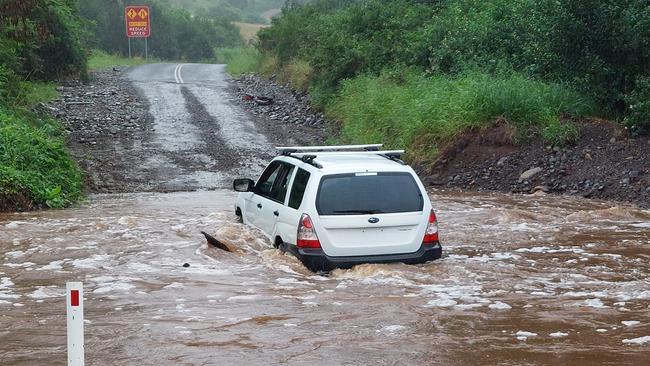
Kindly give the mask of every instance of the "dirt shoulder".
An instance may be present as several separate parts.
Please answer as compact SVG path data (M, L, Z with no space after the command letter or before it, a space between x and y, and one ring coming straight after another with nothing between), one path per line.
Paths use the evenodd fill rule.
M86 175L86 188L92 192L124 192L133 191L137 184L149 178L145 174L134 181L133 176L129 173L140 163L137 152L144 142L148 140L153 128L153 120L148 111L148 104L122 75L122 70L114 69L106 71L92 72L90 83L86 84L76 81L70 81L58 87L61 98L49 104L53 115L60 120L67 133L67 145L72 155Z

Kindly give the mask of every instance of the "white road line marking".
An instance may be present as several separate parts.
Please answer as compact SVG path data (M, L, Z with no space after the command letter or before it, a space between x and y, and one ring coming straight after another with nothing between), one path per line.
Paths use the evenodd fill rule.
M176 65L174 69L174 78L176 83L179 83L178 76L178 69L179 65Z
M181 75L181 70L184 65L185 64L178 64L175 68L174 72L174 76L176 83L181 84L185 83L184 82Z

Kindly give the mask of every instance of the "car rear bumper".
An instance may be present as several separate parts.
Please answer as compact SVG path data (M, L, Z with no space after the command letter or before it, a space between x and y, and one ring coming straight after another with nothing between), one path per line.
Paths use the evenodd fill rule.
M422 263L440 258L442 253L441 244L437 243L434 245L421 246L419 250L413 253L383 255L334 257L326 255L322 249L300 249L293 245L287 245L287 249L299 258L306 267L312 271L317 272L327 272L337 268L347 269L359 264L368 263L388 263L399 262L407 264L417 264Z

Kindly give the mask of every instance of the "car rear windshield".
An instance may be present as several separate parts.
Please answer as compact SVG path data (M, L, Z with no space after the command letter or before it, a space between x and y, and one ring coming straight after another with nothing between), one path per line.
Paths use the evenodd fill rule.
M382 172L378 173L358 173L324 176L321 180L317 200L317 210L320 215L353 215L408 212L421 211L423 207L423 198L419 188L413 177L410 173L396 172Z

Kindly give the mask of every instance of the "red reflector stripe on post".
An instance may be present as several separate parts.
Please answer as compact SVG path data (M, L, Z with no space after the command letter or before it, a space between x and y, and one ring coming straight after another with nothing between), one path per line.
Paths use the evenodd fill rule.
M71 290L70 296L71 306L79 306L79 290Z

